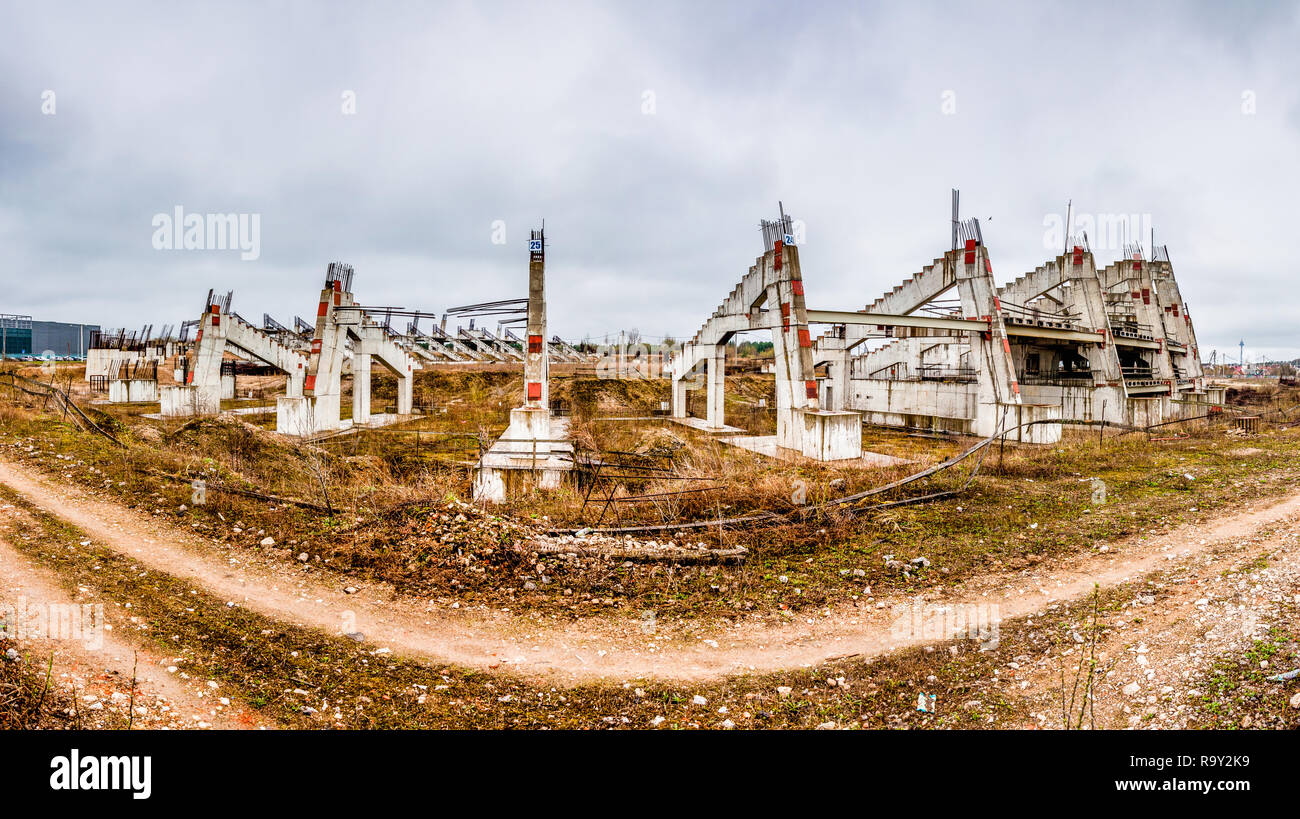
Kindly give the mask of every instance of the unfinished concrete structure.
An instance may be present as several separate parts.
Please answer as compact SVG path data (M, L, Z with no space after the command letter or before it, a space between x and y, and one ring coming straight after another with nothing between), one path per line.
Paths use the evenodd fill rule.
M765 252L672 362L672 416L680 422L712 432L741 432L725 425L725 348L739 331L771 330L775 357L777 447L819 460L841 460L861 457L861 423L858 413L820 408L804 285L798 251L791 234L791 220L783 214L778 222L762 222ZM701 373L706 396L706 415L702 424L687 413L688 389L700 387Z
M172 326L166 325L159 336L153 336L153 325L147 325L139 332L122 329L111 331L92 330L87 345L85 367L85 380L93 384L99 379L123 379L129 374L134 379L136 369L159 364L167 360L184 347L184 341L172 337Z
M568 440L568 419L552 417L549 401L549 346L546 340L545 247L544 230L531 233L529 256L529 291L526 310L526 349L523 355L525 398L523 405L511 410L509 427L482 457L476 469L473 493L476 500L499 502L530 485L544 490L558 487L565 473L573 469L573 444Z
M302 351L284 343L274 334L253 325L230 309L230 296L216 297L210 290L204 313L199 322L193 348L185 363L183 384L161 386L159 393L162 416L169 417L218 415L221 410L221 400L234 397L234 369L227 365L226 354L259 361L287 375L286 394L292 396L302 396L307 357Z
M183 324L181 338L161 346L148 358L150 347L121 332L92 349L87 368L106 373L130 372L163 363L178 354L174 385L136 384L116 385L110 392L114 400L160 400L163 416L217 415L222 401L234 398L234 359L253 360L287 375L286 393L277 400L277 432L304 436L355 425L384 423L394 418L372 414L370 377L376 361L397 378L396 416L410 415L413 405L413 372L425 364L483 363L523 363L533 346L506 329L501 335L480 329L459 330L454 336L444 330L451 311L427 333L419 330L419 319L433 314L394 308L368 308L358 304L351 290L352 266L337 262L329 265L315 325L296 317L294 330L264 314L260 328L230 309L231 293L219 297L210 290L201 319ZM544 346L552 361L583 361L587 357L557 337ZM352 375L352 420L342 420L343 377ZM396 332L390 324L394 314L413 317L404 333ZM192 345L184 337L191 325L198 328ZM525 305L528 299L515 299L507 303Z
M708 432L738 432L724 422L725 345L739 331L773 329L778 429L775 446L821 460L849 459L860 455L860 422L925 430L987 436L1005 432L1012 440L1047 444L1061 439L1061 421L1099 421L1139 427L1204 414L1208 405L1222 402L1222 391L1205 385L1193 328L1164 247L1148 262L1136 245L1127 249L1125 258L1099 271L1085 242L999 289L978 220L958 220L955 193L951 249L858 312L807 309L797 250L767 222L763 226L768 249L673 362L673 416ZM705 419L687 418L687 389L702 387L707 391ZM831 329L811 343L807 327L830 323ZM888 342L872 350L867 347L882 338Z
M458 327L453 334L447 330L448 320L462 310L512 306L527 303L522 298L452 309L444 314L440 324L434 324L428 332L421 331L417 321L410 322L401 342L410 352L430 362L452 364L497 363L522 363L528 354L526 340L518 337L507 327L499 327L496 334L482 328L476 328L472 318L468 328ZM576 362L586 360L586 356L556 336L545 346L552 362Z
M352 377L352 425L364 425L376 422L371 412L371 363L377 361L397 379L396 415L411 415L413 403L413 373L422 366L385 324L378 323L365 308L357 303L351 289L353 268L337 261L329 265L318 305L317 318L309 348L301 388L277 399L277 432L296 435L308 435L341 428L342 379L345 359L350 353Z
M997 294L991 262L975 221L963 226L961 247L948 252L861 311L861 316L844 322L816 341L814 358L828 369L823 388L832 406L860 411L868 423L943 430L986 436L1005 428L1017 427L1016 439L1046 443L1060 438L1057 409L1025 399L1022 394L1011 345L1012 333L1050 331L1057 328L1026 328L1009 319ZM871 338L890 337L892 342L872 352L857 349ZM940 300L955 288L957 299Z
M873 328L848 323L817 340L815 358L829 370L822 388L832 406L859 410L870 423L983 435L1014 428L1013 439L1046 443L1059 439L1060 427L1052 419L1140 426L1204 414L1208 404L1222 403L1222 392L1205 386L1193 329L1163 247L1154 262L1145 262L1137 246L1126 248L1126 257L1098 272L1086 241L1000 288L994 287L991 262L977 221L959 222L954 216L953 249L867 307L865 314L894 314ZM854 353L855 347L883 332L891 342L868 352ZM959 292L957 302L940 298L954 287ZM913 326L903 326L901 317L916 317Z
M159 401L158 360L137 359L115 361L110 364L106 378L109 403L144 403Z

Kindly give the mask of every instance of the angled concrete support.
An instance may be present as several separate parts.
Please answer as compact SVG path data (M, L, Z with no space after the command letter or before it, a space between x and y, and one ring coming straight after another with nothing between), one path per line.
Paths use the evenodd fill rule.
M672 364L673 417L686 420L686 395L701 367L705 368L706 412L704 430L729 431L725 424L725 347L736 333L748 330L770 330L773 339L777 429L776 446L822 460L861 457L860 436L846 436L830 431L849 423L843 418L831 418L832 413L822 413L815 373L815 363L798 248L789 241L789 230L780 230L781 223L763 223L766 250L697 333L674 358ZM805 446L805 433L812 435Z
M277 430L287 434L308 435L343 427L340 415L343 370L350 342L352 349L353 390L353 424L371 424L370 375L376 360L397 378L397 415L409 415L412 409L412 379L420 364L398 337L359 307L350 288L353 272L350 264L330 263L320 296L301 400L283 399L277 404Z
M258 361L287 375L286 395L301 396L307 357L300 351L282 342L278 337L250 324L233 312L224 312L220 303L211 303L200 319L192 354L192 362L185 385L166 385L160 389L161 412L164 416L189 415L212 416L220 413L222 398L234 398L234 376L222 374L222 365L227 351L240 358Z

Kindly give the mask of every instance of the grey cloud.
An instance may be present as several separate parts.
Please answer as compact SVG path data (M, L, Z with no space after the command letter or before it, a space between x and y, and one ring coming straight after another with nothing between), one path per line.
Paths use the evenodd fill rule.
M14 4L5 13L11 37L0 57L0 235L8 253L0 311L129 327L191 318L208 287L236 290L236 306L250 316L309 312L324 265L339 258L357 265L357 292L364 302L430 309L521 294L524 286L527 230L547 219L553 329L574 338L634 325L650 336L691 334L760 251L756 221L774 215L777 199L809 225L803 260L811 305L857 309L941 253L947 241L948 188L962 188L965 215L982 217L998 277L1009 279L1045 260L1043 219L1073 199L1076 212L1152 214L1159 242L1169 244L1205 349L1227 349L1244 336L1251 349L1300 355L1287 211L1300 182L1295 4L1027 5L990 9L926 4L586 4L213 6ZM242 263L234 253L155 251L150 217L177 205L191 212L256 212L262 216L262 257ZM42 116L39 95L47 87L58 92L58 114ZM356 116L339 111L343 90L357 92ZM491 244L492 222L506 221L509 243ZM1257 114L1240 111L1245 89L1257 95ZM940 111L943 92L955 93L956 114ZM641 113L646 91L654 94L655 113Z

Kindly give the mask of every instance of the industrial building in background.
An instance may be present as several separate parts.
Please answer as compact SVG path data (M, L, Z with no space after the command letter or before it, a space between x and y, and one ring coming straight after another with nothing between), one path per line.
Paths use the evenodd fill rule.
M29 315L0 314L0 355L4 358L53 356L57 358L84 358L93 334L101 330L98 324L83 324L35 320Z

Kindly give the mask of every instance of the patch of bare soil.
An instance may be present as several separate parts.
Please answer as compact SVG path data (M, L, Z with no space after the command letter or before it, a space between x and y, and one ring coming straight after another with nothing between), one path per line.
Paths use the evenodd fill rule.
M1100 728L1295 727L1300 724L1300 681L1262 683L1263 695L1235 696L1237 672L1252 672L1257 677L1290 671L1294 663L1272 666L1269 662L1300 656L1294 637L1300 630L1300 520L1293 514L1272 524L1249 529L1234 527L1230 536L1216 541L1210 549L1170 549L1168 565L1134 585L1135 593L1117 607L1103 611L1096 621L1101 637L1093 653L1085 641L1021 660L1004 672L1021 683L1010 691L1033 701L1037 717L1045 728L1062 725L1059 690L1063 664L1067 685L1072 685L1080 662L1097 661L1095 695L1088 724ZM1265 698L1277 700L1278 707L1262 718L1257 711ZM1084 615L1073 632L1087 634L1092 621ZM1087 604L1076 607L1076 614L1087 615ZM1034 614L1047 617L1048 609Z
M1211 553L1216 546L1254 536L1263 527L1293 519L1300 511L1300 494L1273 504L1258 504L1207 525L1186 526L1159 537L1131 539L1085 555L1036 564L1024 570L984 576L926 597L871 600L773 621L756 615L669 624L657 623L652 611L633 618L557 623L545 617L483 607L469 611L453 600L407 598L380 584L358 589L307 561L295 569L251 552L212 543L194 534L89 495L81 489L56 485L12 463L0 463L0 482L112 548L158 570L189 579L211 591L267 615L334 633L361 633L368 643L475 668L506 669L529 675L553 675L575 679L708 679L741 672L807 667L843 655L875 656L896 649L935 641L932 637L904 633L896 626L901 611L917 604L996 604L1003 619L1032 615L1052 604L1086 596L1096 583L1104 587L1135 581L1145 574Z
M8 544L11 539L24 537L25 513L10 504L0 504L0 618L6 620L3 663L26 663L44 690L48 678L48 697L60 700L58 718L69 728L243 728L274 727L265 718L241 706L212 681L193 678L177 669L173 658L139 648L126 637L136 627L130 611L110 601L92 599L83 594L69 595L49 573L37 568Z

